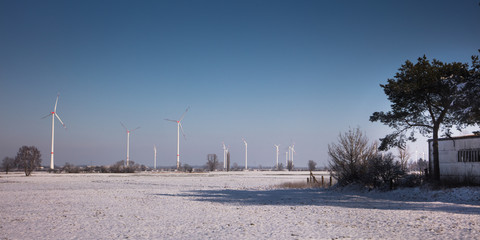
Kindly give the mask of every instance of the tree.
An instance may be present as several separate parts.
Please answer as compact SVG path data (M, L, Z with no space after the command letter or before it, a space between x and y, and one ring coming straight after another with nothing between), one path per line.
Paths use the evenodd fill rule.
M80 168L79 167L74 165L67 162L62 169L62 171L66 172L67 173L78 173L80 172Z
M238 171L240 167L239 166L235 161L232 166L232 170L234 171Z
M2 161L2 167L5 171L7 175L10 170L11 169L15 166L15 159L10 157L5 157Z
M390 189L393 189L393 185L394 181L404 174L401 165L398 161L394 161L394 158L391 153L383 155L384 154L376 154L367 160L367 169L366 174L362 177L364 183L368 185L372 185L374 188L383 186L388 185Z
M328 145L328 154L330 157L329 166L332 172L333 177L335 177L340 185L346 185L352 183L361 181L361 176L366 173L367 164L367 160L373 157L377 153L375 144L370 145L367 137L363 134L359 128L353 130L351 129L343 134L340 132L338 139L338 143L333 143Z
M207 157L207 161L206 165L208 170L211 171L213 171L218 167L219 163L218 159L216 154L208 154Z
M286 166L288 170L288 171L292 171L294 167L293 162L294 161L290 160L287 162L287 166Z
M317 163L312 160L310 160L309 159L308 164L309 171L314 171L316 167Z
M126 166L126 161L124 160L120 160L122 161L119 161L109 167L109 172L114 173L133 173L137 170L140 169L140 165L131 160L129 160L129 166Z
M478 92L480 82L478 76L478 57L472 57L473 67L470 71L468 64L456 62L450 63L444 63L435 59L431 62L424 56L414 64L407 60L395 75L393 79L388 79L388 84L381 85L391 104L390 112L374 112L369 119L373 122L379 121L395 130L381 139L380 150L385 150L391 147L404 147L407 140L416 141L415 135L417 131L421 134L428 137L432 136L433 156L433 172L434 180L439 181L440 176L438 142L440 130L449 135L451 127L456 126L459 130L469 125L479 124L480 120L478 112L479 103ZM409 131L410 135L406 137Z
M193 167L188 164L184 164L183 168L185 172L187 172L192 173L193 171Z
M15 159L15 164L24 169L26 176L30 176L32 171L37 167L39 167L41 163L41 156L40 152L36 147L32 146L22 146L19 150Z
M282 171L284 168L283 163L279 163L278 166L277 170L280 171Z

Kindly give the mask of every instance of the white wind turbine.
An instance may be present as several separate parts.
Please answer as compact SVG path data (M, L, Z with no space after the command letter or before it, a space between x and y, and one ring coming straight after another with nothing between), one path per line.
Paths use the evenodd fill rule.
M274 144L274 145L276 148L276 167L278 171L279 162L278 164L278 161L279 149L279 145Z
M130 133L140 128L141 127L138 127L133 130L129 130L124 124L120 122L124 129L126 130L127 134L127 143L126 160L126 165L128 168L129 164L129 139Z
M294 158L294 153L296 153L294 148L295 144L292 144L291 151L292 149L291 153L291 157L292 165L293 167L293 163L294 161L293 162Z
M157 155L157 150L155 145L153 146L154 148L154 169L156 169Z
M163 119L167 121L176 122L177 124L177 171L180 167L179 148L179 142L180 128L182 132L182 134L184 137L186 139L181 122L186 114L190 107L187 107L187 108L180 118L179 120Z
M245 170L248 170L247 163L248 163L247 159L248 161L247 156L247 146L248 148L246 140L242 138L243 141L245 145Z
M65 128L66 128L65 124L62 121L56 112L57 105L59 96L59 94L57 94L56 102L55 103L53 112L43 117L42 119L47 117L51 115L52 117L52 125L51 144L51 154L50 165L50 169L54 169L54 127L55 117L58 119L63 126Z
M292 153L291 155L292 150L292 146L288 146L288 161L289 161L291 161L291 157ZM287 166L288 164L288 163L287 161Z
M227 165L226 160L227 149L224 143L225 142L222 142L223 148L224 162L224 169L226 169L226 163Z
M285 152L286 156L285 154L286 158L286 165L284 166L288 166L288 153L290 152Z

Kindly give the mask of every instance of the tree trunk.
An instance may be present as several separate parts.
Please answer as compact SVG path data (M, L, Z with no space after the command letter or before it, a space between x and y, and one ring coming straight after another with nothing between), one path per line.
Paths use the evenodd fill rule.
M439 128L438 126L434 126L433 133L433 142L432 140L433 154L433 177L434 181L440 182L440 175L439 158L438 139L438 134Z

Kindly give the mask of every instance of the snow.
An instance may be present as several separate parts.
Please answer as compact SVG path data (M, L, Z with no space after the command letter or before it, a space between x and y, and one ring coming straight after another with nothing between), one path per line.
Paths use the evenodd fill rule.
M391 192L369 191L356 187L341 189L280 189L274 186L286 182L306 181L308 172L240 172L226 173L222 172L195 174L175 173L99 174L54 174L34 172L30 178L18 173L0 174L0 235L2 239L117 239L121 238L140 239L317 239L350 238L399 239L474 239L480 237L480 188L459 188L435 191L417 188L396 190Z

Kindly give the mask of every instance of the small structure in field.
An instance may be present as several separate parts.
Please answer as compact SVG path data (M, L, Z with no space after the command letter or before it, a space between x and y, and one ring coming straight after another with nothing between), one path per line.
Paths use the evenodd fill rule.
M467 182L480 184L480 136L476 134L477 135L471 135L458 137L440 138L438 144L439 154L440 178L443 180L457 182ZM434 166L433 157L433 139L428 139L429 153L429 172L432 172Z

